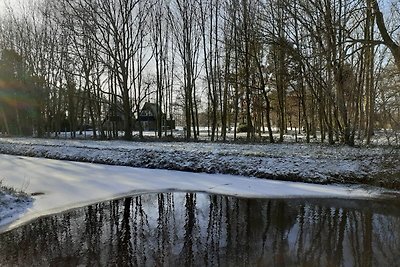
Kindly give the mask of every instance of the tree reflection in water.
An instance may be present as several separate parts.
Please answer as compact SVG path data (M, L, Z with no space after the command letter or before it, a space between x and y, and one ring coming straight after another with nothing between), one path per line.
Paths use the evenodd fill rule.
M389 201L301 200L243 199L225 196L189 193L160 193L162 194L137 196L98 204L60 214L42 218L22 227L0 235L0 265L10 266L74 266L78 265L95 266L169 266L175 264L189 266L400 266L400 207L398 202Z

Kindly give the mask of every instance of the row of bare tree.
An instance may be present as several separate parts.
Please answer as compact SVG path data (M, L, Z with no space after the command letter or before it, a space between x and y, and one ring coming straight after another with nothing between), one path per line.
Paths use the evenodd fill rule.
M31 134L32 130L39 136L68 130L74 138L76 131L91 127L95 138L118 137L118 131L123 130L125 139L130 140L135 126L143 137L142 124L135 122L145 101L157 103L157 137L168 134L164 122L166 117L173 118L181 114L186 138L198 138L201 126L208 126L211 140L226 140L228 131L232 131L235 140L238 132L247 132L247 139L252 140L266 131L269 142L282 141L289 128L305 132L307 142L319 133L322 142L327 141L332 144L339 141L352 146L357 137L369 143L377 126L391 131L400 130L400 94L399 90L400 48L395 38L400 21L398 2L391 6L385 5L383 13L377 0L301 0L297 1L279 0L147 0L39 0L28 6L8 8L1 16L0 49L0 131L12 134ZM385 21L385 14L390 14L391 21ZM280 132L277 138L274 131ZM123 129L118 126L122 121Z

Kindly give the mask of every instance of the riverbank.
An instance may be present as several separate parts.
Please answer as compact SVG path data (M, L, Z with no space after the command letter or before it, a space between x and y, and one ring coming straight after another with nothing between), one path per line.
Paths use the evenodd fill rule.
M0 138L0 153L6 154L105 164L144 168L173 170L213 174L229 174L277 180L294 181L323 184L341 183L348 184L365 184L392 189L400 189L400 150L389 147L362 147L332 146L317 144L242 144L178 142L137 142L115 141L71 140L23 138Z
M32 206L33 198L27 194L21 191L18 191L13 188L2 185L3 181L0 181L0 226L8 224L16 220L17 216L22 213L28 209Z
M258 198L281 199L285 198L352 199L369 199L385 197L391 197L391 192L374 187L341 185L321 185L281 181L276 181L231 175L195 173L165 170L160 170L67 161L0 154L0 167L1 173L4 178L3 182L7 187L20 188L34 199L29 205L22 206L12 214L12 221L0 221L0 232L12 229L39 217L114 199L151 193L172 192L206 192L212 194L249 198ZM14 208L13 203L8 203Z

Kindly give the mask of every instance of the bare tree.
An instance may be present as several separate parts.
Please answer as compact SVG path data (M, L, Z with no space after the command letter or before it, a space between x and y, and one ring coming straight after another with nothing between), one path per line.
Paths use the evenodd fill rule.
M376 18L376 23L380 33L383 40L383 44L387 46L390 50L395 60L397 68L398 68L400 72L400 46L390 34L387 28L384 17L383 13L381 11L377 0L367 0L367 5L371 5L374 11Z
M192 135L192 127L193 129L193 136L196 140L198 135L196 121L197 119L195 89L198 76L197 68L200 49L200 40L199 27L198 8L197 1L193 0L186 1L178 0L174 0L169 8L169 18L172 29L177 45L177 49L183 65L183 78L184 100L184 105L186 124L186 138L189 139Z

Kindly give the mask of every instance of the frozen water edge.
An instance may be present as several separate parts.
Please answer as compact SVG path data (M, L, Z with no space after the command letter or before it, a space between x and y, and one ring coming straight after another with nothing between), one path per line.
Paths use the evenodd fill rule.
M314 144L240 144L165 142L130 142L114 140L110 141L42 139L28 138L0 138L0 153L87 162L145 168L176 170L207 173L220 173L272 179L309 182L316 183L355 183L368 184L391 188L400 188L400 150L386 147L360 148L354 148L343 146L330 146Z
M92 204L99 202L136 194L172 191L206 192L210 193L252 198L346 198L361 199L378 197L382 191L378 189L368 189L357 186L322 185L268 180L231 175L196 173L165 170L145 169L128 167L55 160L49 159L4 155L0 155L0 167L4 185L16 188L23 188L25 192L34 196L34 202L22 212L16 212L12 217L15 221L0 222L0 232L12 229L38 217Z
M20 194L16 193L9 192L0 187L0 229L4 225L9 224L18 219L19 215L22 214L32 206L33 199L27 196L24 196Z

